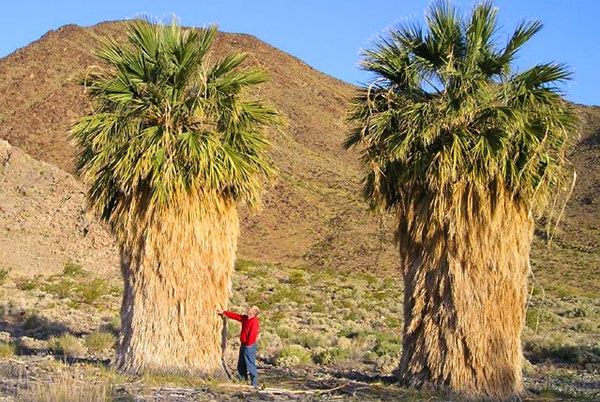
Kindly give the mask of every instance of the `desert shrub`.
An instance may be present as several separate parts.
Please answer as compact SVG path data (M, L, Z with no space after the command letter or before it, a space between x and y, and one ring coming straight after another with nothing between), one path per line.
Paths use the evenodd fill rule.
M81 302L89 304L92 304L102 297L108 295L114 294L114 290L107 281L99 278L97 278L87 283L79 284L76 289L79 296Z
M585 321L576 324L572 326L572 328L575 332L582 333L595 333L598 329L598 325L590 321Z
M341 298L343 299L336 300L335 305L341 308L347 308L351 309L356 307L357 305L355 301L353 299L349 298Z
M348 325L343 328L338 332L338 336L341 337L351 339L364 335L364 330L356 324L352 325ZM352 323L347 323L350 324Z
M353 346L353 342L350 338L344 337L339 337L336 342L336 346L341 349L346 350L348 350L352 348Z
M17 289L21 290L26 291L34 290L37 286L37 282L33 279L21 278L16 281L16 285Z
M384 340L378 340L376 345L374 351L377 355L382 356L386 355L391 356L399 356L402 350L401 340L396 341Z
M386 355L379 356L376 360L375 365L377 370L382 373L387 375L392 373L394 369L398 368L399 362L398 357L390 355L384 354Z
M96 278L90 281L82 281L76 282L69 278L61 278L44 284L42 288L45 292L52 294L62 299L69 298L75 303L73 307L77 307L77 303L93 304L105 295L118 295L120 292L120 288L112 286L104 279Z
M268 297L268 301L269 305L273 305L278 304L284 302L288 302L303 303L305 300L304 295L302 290L296 287L289 287L281 287Z
M353 308L344 316L344 320L349 321L359 321L364 320L367 316L367 312L365 309L359 308Z
M309 349L312 349L323 346L328 342L325 336L319 333L312 331L301 331L292 337L294 343L302 346Z
M83 271L83 266L79 264L72 261L68 261L64 266L63 271L63 275L68 276L79 276L83 274L84 270Z
M254 290L249 292L248 292L245 297L245 304L252 305L257 305L259 308L264 309L267 307L267 303L266 305L265 300L264 292L263 292L259 290Z
M235 263L235 271L240 272L246 272L251 271L251 267L252 268L257 264L251 261L241 259L237 259Z
M292 330L288 325L282 324L277 326L276 331L277 335L282 339L289 339L292 335L293 331Z
M397 328L401 326L402 322L402 320L396 315L387 315L385 318L385 323L388 327L393 328Z
M358 279L362 280L371 286L377 284L378 280L377 277L369 273L357 273L356 276Z
M310 308L311 312L316 313L324 313L328 310L322 299L316 299L311 303Z
M278 366L285 367L294 367L308 365L311 361L311 356L310 352L303 347L299 345L288 345L281 349L277 357L276 361Z
M526 326L533 329L537 329L540 325L542 326L550 324L554 324L558 322L557 316L553 313L549 311L539 308L529 308L526 313L526 318L525 322Z
M288 282L290 285L295 286L305 285L307 284L307 280L305 278L305 274L303 271L297 270L293 270L289 273Z
M259 341L259 348L263 356L272 357L274 356L282 349L283 345L281 338L277 334L265 331L263 331L260 336Z
M5 342L0 342L0 358L5 358L14 356L16 352L16 348L14 344Z
M227 337L230 338L234 338L240 335L240 326L239 322L232 320L227 320Z
M336 364L344 360L349 356L347 350L337 347L333 347L335 348L326 349L317 353L313 355L313 361L318 364L323 365L327 365Z
M4 284L7 278L8 278L9 270L5 268L1 268L0 271L0 285Z
M46 292L56 296L62 299L67 298L72 298L75 294L75 288L76 284L70 279L62 278L56 281L46 283L42 286L42 290Z
M99 353L109 349L113 348L116 340L114 334L107 332L95 332L86 336L84 340L84 344L88 351L92 353Z
M50 338L48 342L48 346L51 351L56 354L65 355L71 357L79 357L85 355L86 351L86 347L83 344L80 339L70 334L65 334L65 335Z
M562 314L566 317L579 318L585 317L589 317L591 314L590 310L585 307L579 306L572 309L566 311Z

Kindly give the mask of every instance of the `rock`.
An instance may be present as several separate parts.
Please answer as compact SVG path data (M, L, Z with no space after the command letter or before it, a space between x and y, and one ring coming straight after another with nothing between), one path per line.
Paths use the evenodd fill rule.
M11 335L9 332L1 331L0 332L0 342L9 343L11 339Z
M40 340L25 336L21 336L23 337L18 338L17 344L20 349L30 353L41 354L48 352L48 341Z

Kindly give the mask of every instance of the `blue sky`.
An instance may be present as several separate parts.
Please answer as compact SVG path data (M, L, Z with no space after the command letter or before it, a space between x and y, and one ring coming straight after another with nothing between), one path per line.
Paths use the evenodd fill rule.
M368 82L369 76L357 68L361 49L367 48L375 37L391 26L406 21L423 21L424 11L431 1L427 0L181 0L107 0L97 1L65 0L39 0L3 1L0 19L0 58L37 39L47 31L69 23L74 23L85 26L108 20L126 19L142 15L169 21L174 13L183 25L198 26L215 23L224 31L249 33L303 60L319 70L352 83ZM503 27L502 38L506 38L517 23L523 20L540 19L546 27L527 45L517 65L524 68L538 62L557 61L566 63L574 71L574 79L563 87L567 98L578 103L600 105L600 87L595 67L600 63L600 0L496 0L495 4L500 10L500 21ZM467 12L477 0L455 0L454 4Z

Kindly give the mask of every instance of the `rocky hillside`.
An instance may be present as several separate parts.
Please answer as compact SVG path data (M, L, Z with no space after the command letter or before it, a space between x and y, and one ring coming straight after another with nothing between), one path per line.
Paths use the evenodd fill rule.
M269 134L273 145L271 154L279 171L278 180L265 196L263 208L256 213L243 212L242 234L240 240L240 258L298 265L307 264L334 267L372 269L379 253L378 268L394 268L393 251L388 241L381 254L380 230L377 219L369 214L357 193L359 182L356 155L343 151L340 144L346 130L344 122L346 103L353 90L351 86L317 71L300 61L248 35L220 33L212 59L231 51L248 51L250 63L264 67L271 74L271 80L256 95L267 99L287 118L286 128ZM90 106L81 88L74 84L73 79L97 63L93 56L93 50L100 38L107 35L122 38L124 30L123 22L101 24L87 28L70 25L48 33L37 41L0 60L0 103L4 106L0 112L0 137L38 159L57 166L69 173L74 173L73 160L76 151L69 141L67 131L76 117L88 111ZM54 190L66 196L73 189L59 186ZM36 252L42 258L53 250L40 247ZM59 221L69 217L55 218Z
M18 148L12 146L7 142L0 139L0 223L0 269L15 269L21 274L29 276L62 269L65 263L77 261L92 271L111 275L118 266L118 252L106 230L85 210L85 198L82 186L73 176L54 166L34 159Z
M389 227L381 229L377 218L368 213L359 196L359 169L356 154L343 151L340 144L347 130L344 120L347 101L352 94L352 86L316 71L299 60L248 35L219 34L213 59L232 50L249 52L252 64L259 65L270 71L271 79L256 95L269 100L288 119L286 128L270 133L273 159L280 172L278 180L265 196L263 209L254 215L244 211L239 258L297 265L311 265L337 269L392 270L395 266L395 253L391 244ZM100 38L107 35L119 38L123 36L123 22L111 22L85 28L69 25L48 33L37 41L0 60L0 137L34 157L72 174L75 150L68 139L67 130L76 117L88 111L90 106L82 89L73 83L73 78L96 64L93 51ZM38 164L22 155L21 177L18 181L10 169L3 173L1 189L3 221L0 230L0 255L10 255L14 250L24 248L29 271L33 260L74 259L85 262L93 258L99 247L85 236L81 238L60 238L71 226L81 233L82 186L66 174L46 164ZM573 154L573 159L579 175L574 194L565 211L565 218L556 238L561 261L569 261L567 250L584 254L585 266L600 263L600 211L598 207L600 190L600 108L580 107L585 123L585 132ZM33 190L40 198L35 208L19 190L24 185L40 186ZM540 267L555 260L536 245L536 261ZM59 239L65 252L61 255L53 243L40 241L43 237ZM29 232L37 232L40 240L37 247L23 248L27 241L35 242L35 235L28 240ZM105 257L106 264L114 266L114 259ZM21 266L20 259L9 263ZM11 211L7 214L5 205L10 205ZM592 285L600 289L596 279Z

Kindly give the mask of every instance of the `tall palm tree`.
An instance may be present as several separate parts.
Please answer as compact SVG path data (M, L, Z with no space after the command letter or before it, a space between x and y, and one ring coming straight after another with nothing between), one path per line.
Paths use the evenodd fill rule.
M372 84L361 88L352 104L349 118L354 127L345 140L345 147L361 146L364 169L364 196L372 207L397 212L397 238L404 283L404 312L403 351L399 372L402 383L418 387L427 384L471 397L502 399L523 392L521 335L524 319L530 246L534 225L533 217L560 194L571 176L566 153L578 125L575 111L562 99L556 84L569 78L569 72L560 64L540 64L519 73L510 68L519 50L543 26L538 22L521 23L503 47L498 46L497 10L488 2L475 6L470 15L463 17L446 1L431 5L426 15L426 28L413 24L404 24L392 30L371 49L364 52L362 67L376 76Z
M89 184L88 198L92 207L111 228L120 245L124 290L121 312L122 329L117 354L117 365L124 371L176 371L210 374L219 371L221 321L215 312L227 306L239 227L235 203L257 204L265 181L273 172L267 154L268 142L263 134L264 128L279 121L276 112L258 100L244 100L247 89L264 82L268 78L263 70L241 67L247 55L233 52L209 66L207 55L216 36L216 27L198 30L184 29L176 24L160 25L141 20L129 23L126 45L108 39L97 52L105 67L89 73L83 81L93 101L93 111L72 126L72 136L81 149L77 167L84 180Z

